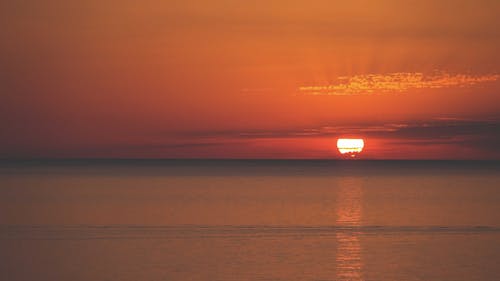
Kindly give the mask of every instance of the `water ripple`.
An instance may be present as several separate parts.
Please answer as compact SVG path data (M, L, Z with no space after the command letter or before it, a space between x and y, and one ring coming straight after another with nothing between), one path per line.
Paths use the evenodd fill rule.
M156 226L138 225L1 225L0 230L0 239L66 239L70 240L87 239L172 239L234 237L264 238L269 237L283 237L334 236L339 234L366 235L432 234L436 235L445 234L474 234L491 233L500 234L500 227L490 226L274 226L252 225L239 226L233 225L216 226L194 225Z

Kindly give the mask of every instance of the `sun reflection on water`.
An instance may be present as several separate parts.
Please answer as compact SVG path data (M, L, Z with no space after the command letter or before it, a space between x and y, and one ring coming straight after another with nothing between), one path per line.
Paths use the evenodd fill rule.
M359 234L354 227L361 226L362 210L362 180L355 178L341 178L339 184L336 214L337 215L336 224L339 227L353 227L353 229L348 231L341 231L337 232L336 236L338 244L336 259L336 280L343 281L359 281L363 280L362 273L363 266L361 250L362 251Z

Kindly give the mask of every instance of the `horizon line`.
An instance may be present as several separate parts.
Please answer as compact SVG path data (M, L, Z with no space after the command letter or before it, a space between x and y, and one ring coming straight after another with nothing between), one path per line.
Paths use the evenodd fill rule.
M500 161L500 159L445 159L447 158L439 159L429 159L419 158L415 159L411 158L406 159L398 158L346 158L271 158L146 158L124 157L116 157L112 158L106 157L29 157L31 158L18 157L14 158L0 158L0 161L12 162L19 161L80 161L84 160L89 161L312 161L320 161L324 162L329 161L355 162L366 161L445 161L449 162L458 161L471 161L494 162Z

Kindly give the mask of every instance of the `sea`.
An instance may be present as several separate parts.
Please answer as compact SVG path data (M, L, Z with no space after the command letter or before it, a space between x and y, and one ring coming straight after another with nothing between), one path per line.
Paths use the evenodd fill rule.
M155 280L178 281L299 280L324 281L328 280L351 281L371 280L396 281L430 280L443 281L500 280L500 161L265 160L135 160L119 159L49 160L0 160L0 280L11 281L24 280L121 281Z

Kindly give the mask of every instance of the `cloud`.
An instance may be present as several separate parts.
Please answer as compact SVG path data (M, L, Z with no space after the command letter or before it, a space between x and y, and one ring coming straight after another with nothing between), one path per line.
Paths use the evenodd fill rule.
M469 118L449 116L437 116L433 118L418 120L409 120L402 122L378 122L351 124L345 124L334 122L326 122L308 127L294 127L275 129L256 129L248 130L238 129L181 131L158 135L153 143L139 139L135 141L129 141L129 146L117 150L127 151L128 155L135 153L142 157L149 156L168 155L168 157L233 157L250 158L269 157L273 158L302 157L321 157L332 153L332 146L336 138L347 137L360 137L366 140L369 148L365 154L370 157L379 158L413 158L435 158L500 159L500 116L493 116L489 118Z
M354 125L332 124L324 124L316 127L302 128L294 128L270 130L234 130L190 131L174 133L168 136L182 139L187 138L210 140L221 138L225 140L230 139L243 139L278 138L319 137L326 136L359 135L367 137L380 137L425 139L446 138L460 135L475 136L496 136L500 138L500 118L486 118L482 119L445 117L436 117L431 119L402 122L372 123L367 123Z
M500 118L481 119L446 117L438 117L430 119L410 121L403 123L371 123L355 125L330 125L326 124L321 126L308 128L295 128L276 130L262 130L242 131L234 130L197 132L196 137L203 139L218 138L226 140L242 140L247 141L251 140L258 141L266 139L282 139L315 138L329 137L334 138L346 136L359 137L370 139L382 139L393 144L414 146L447 145L472 148L477 150L493 152L495 155L500 154L500 122ZM192 138L195 134L189 134Z
M357 95L362 95L388 93L399 93L414 89L435 89L459 87L470 87L482 83L500 81L500 74L473 75L467 74L451 74L441 71L437 71L428 75L418 72L402 72L383 74L372 74L337 77L337 83L326 85L322 85L302 86L298 89L301 93L309 95L332 95L336 96Z

